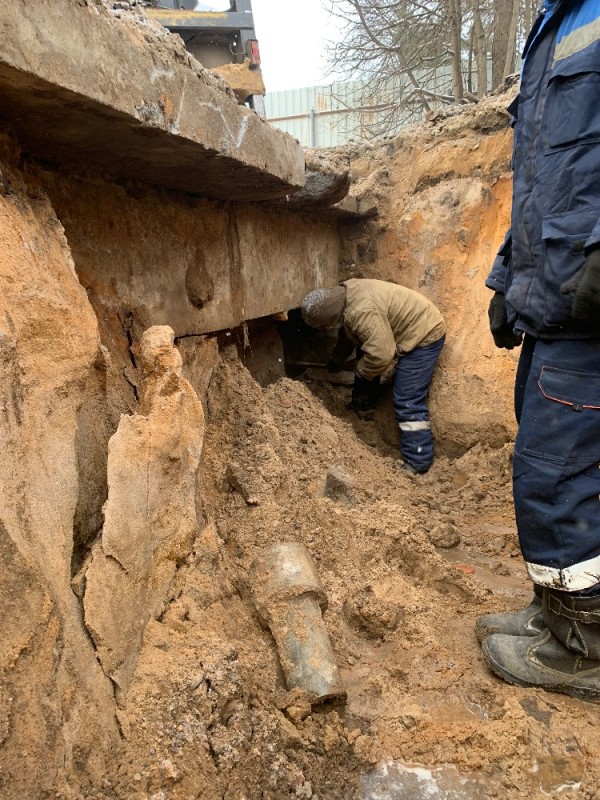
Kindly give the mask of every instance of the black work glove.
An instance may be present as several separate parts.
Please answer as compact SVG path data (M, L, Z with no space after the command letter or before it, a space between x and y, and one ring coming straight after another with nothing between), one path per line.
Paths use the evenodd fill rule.
M380 375L371 380L364 379L357 375L355 376L352 392L352 399L348 409L358 412L363 412L375 409L379 398L380 380Z
M513 332L512 325L508 323L505 297L502 293L496 292L492 298L489 307L488 312L490 328L496 347L511 350L522 343L522 336Z
M561 294L574 296L571 315L574 319L585 320L595 313L596 315L600 310L600 245L590 251L583 266L570 280L563 283L560 288Z

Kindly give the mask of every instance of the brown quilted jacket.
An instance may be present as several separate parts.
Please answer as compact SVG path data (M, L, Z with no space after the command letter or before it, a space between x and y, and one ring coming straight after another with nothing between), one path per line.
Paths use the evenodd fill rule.
M431 344L442 337L446 330L443 316L430 300L417 292L397 284L373 279L350 279L343 284L346 288L346 300L343 317L345 333L355 345L360 345L363 354L356 367L356 373L361 377L369 380L384 373L396 357L408 353L417 347Z

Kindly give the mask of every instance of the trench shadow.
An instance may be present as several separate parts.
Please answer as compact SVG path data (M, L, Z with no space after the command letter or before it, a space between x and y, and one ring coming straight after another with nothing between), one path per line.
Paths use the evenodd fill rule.
M329 413L350 425L358 439L384 457L402 461L400 450L400 435L395 418L391 399L392 389L391 382L383 386L377 407L372 414L363 415L347 409L351 396L352 372L328 373L326 366L337 340L338 331L334 329L316 330L303 323L299 308L288 312L288 319L278 324L277 328L283 347L285 370L287 377L303 382L312 393L319 398Z
M400 435L395 418L391 395L392 389L390 384L383 387L377 406L372 412L362 413L357 413L347 408L351 398L351 386L344 387L345 391L340 392L340 387L333 385L326 387L314 383L308 388L320 398L331 413L351 426L357 438L363 443L375 451L382 457L403 463L400 451ZM333 401L328 401L324 395L334 395Z

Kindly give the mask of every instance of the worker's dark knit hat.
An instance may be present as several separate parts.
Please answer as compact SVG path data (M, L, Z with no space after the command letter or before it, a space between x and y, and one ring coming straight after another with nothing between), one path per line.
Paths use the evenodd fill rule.
M302 317L305 323L314 328L325 328L338 324L341 320L344 308L346 296L346 289L342 285L332 288L323 288L312 291L303 299L301 307Z

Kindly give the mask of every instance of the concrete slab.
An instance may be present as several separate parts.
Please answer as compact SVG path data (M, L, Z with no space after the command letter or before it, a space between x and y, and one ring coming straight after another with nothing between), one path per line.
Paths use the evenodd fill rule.
M145 326L171 325L177 337L211 332L238 327L243 321L256 319L299 306L306 293L316 287L337 285L339 277L340 242L337 219L327 214L281 208L268 204L227 203L186 197L142 187L124 187L95 179L65 178L55 171L38 175L64 228L79 279L88 292L102 325L105 314L102 307L122 318L132 310Z
M218 199L259 200L287 196L305 184L303 148L291 137L273 128L251 110L237 104L220 79L203 68L186 51L180 39L138 12L114 12L99 0L51 0L42 3L23 0L0 2L0 119L11 123L25 150L35 158L78 168L85 166L117 176Z

